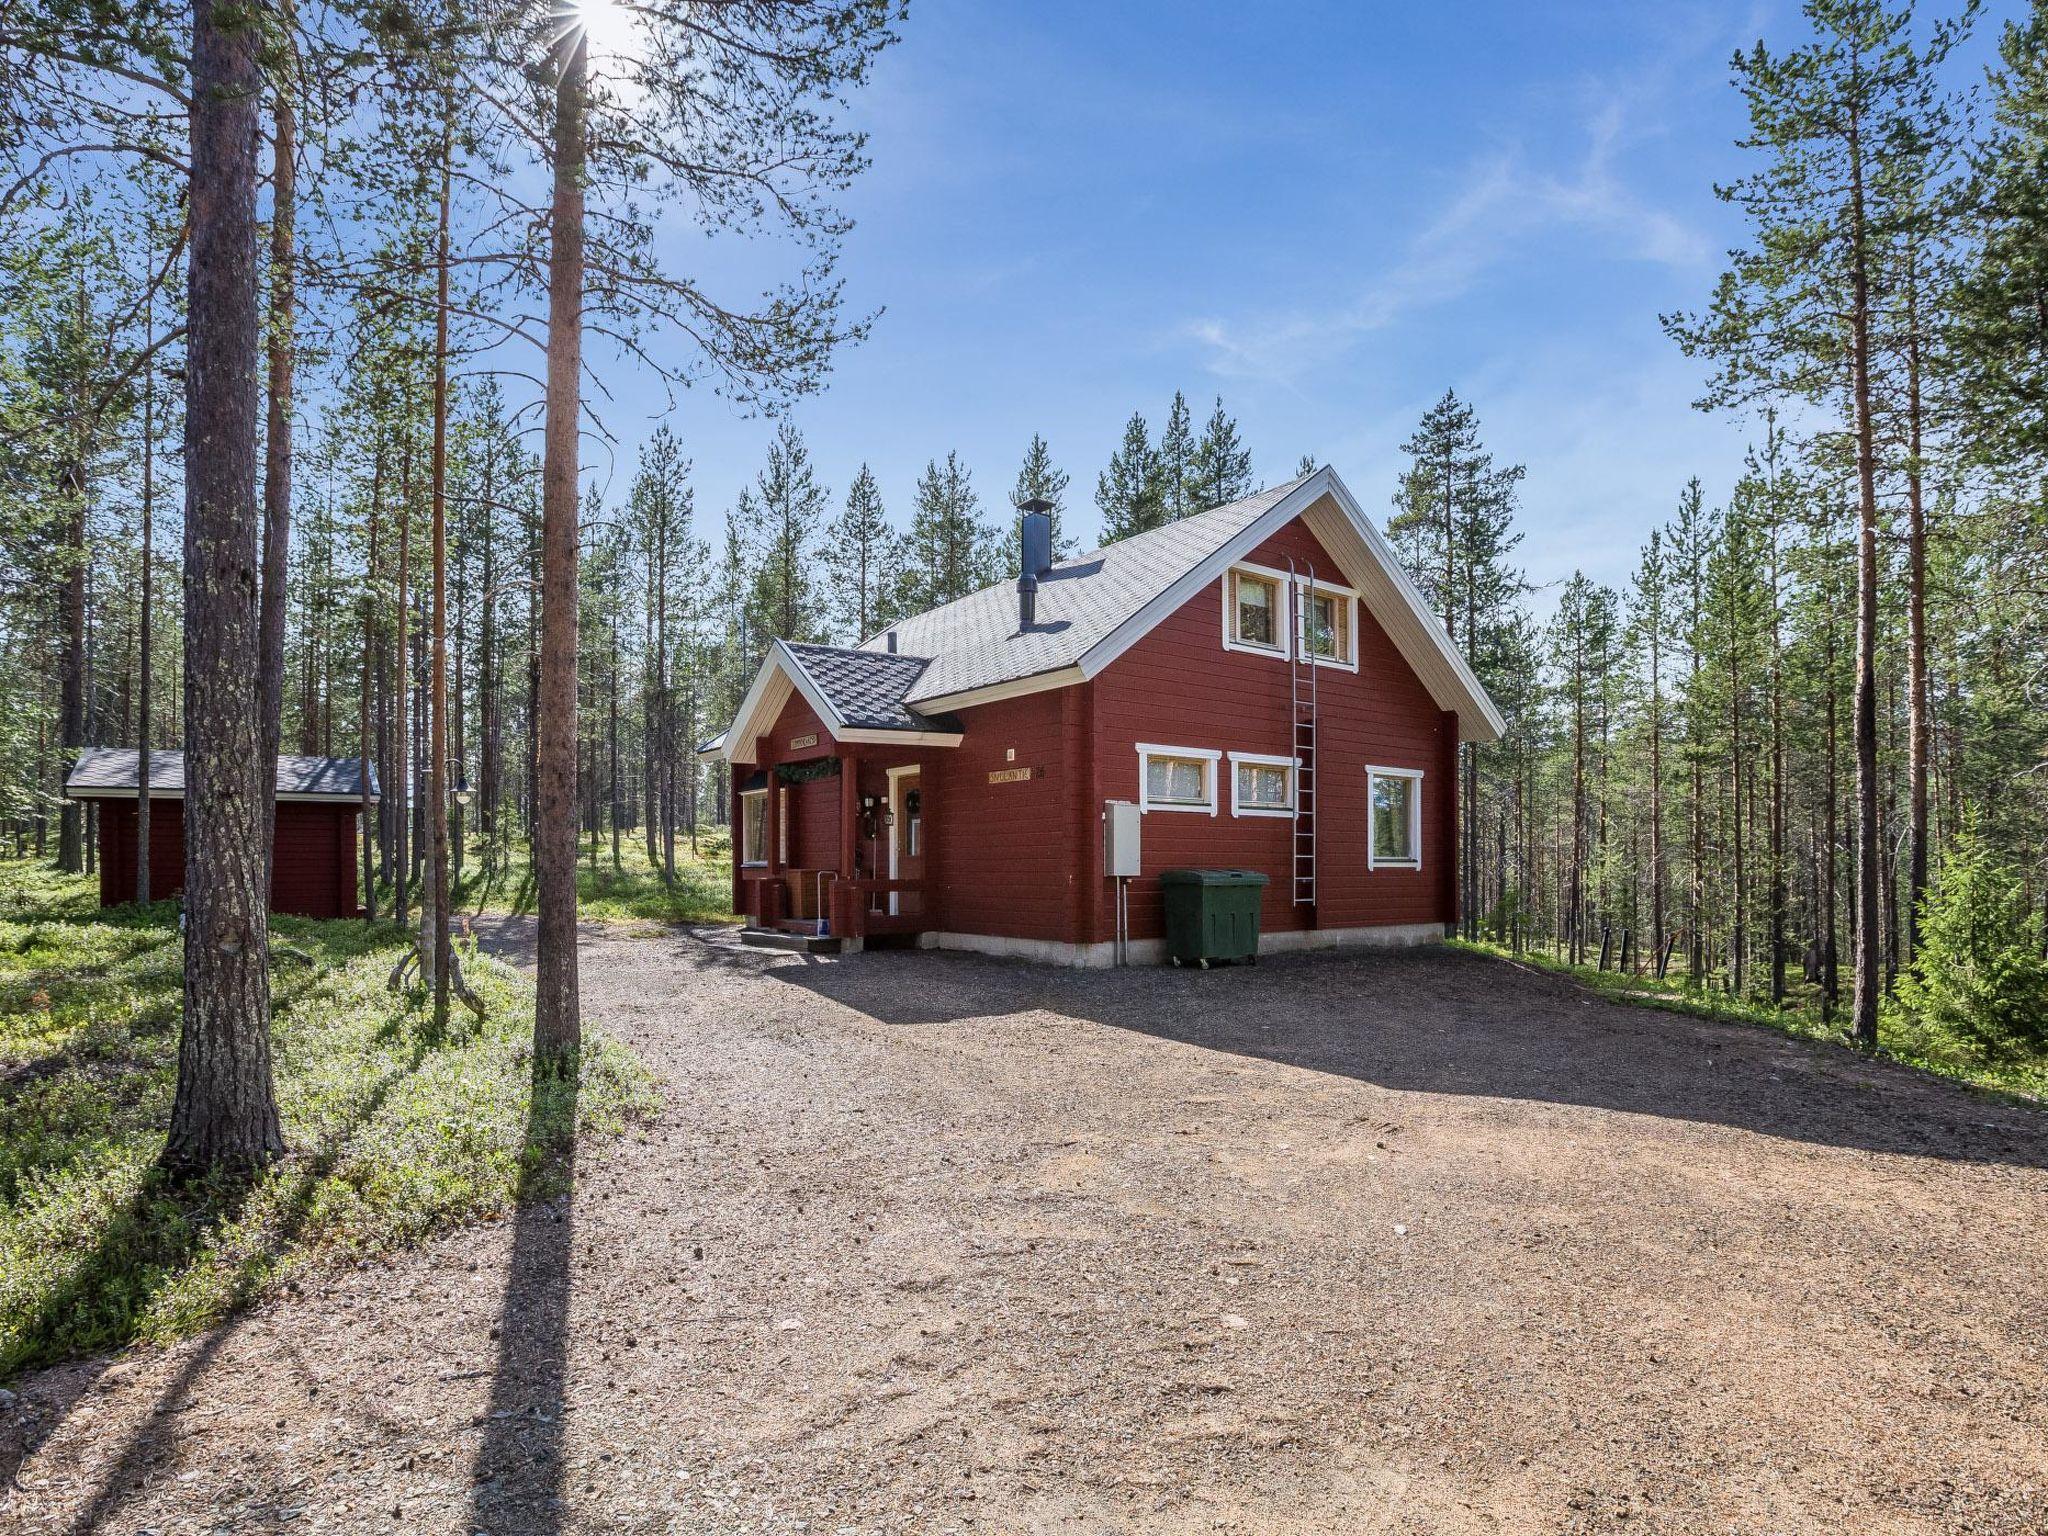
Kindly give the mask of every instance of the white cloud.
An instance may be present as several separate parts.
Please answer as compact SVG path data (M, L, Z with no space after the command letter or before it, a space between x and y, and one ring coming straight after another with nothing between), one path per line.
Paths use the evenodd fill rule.
M1540 237L1565 231L1597 239L1605 256L1688 270L1703 269L1715 253L1708 237L1629 187L1616 169L1617 153L1626 141L1625 95L1614 95L1595 108L1585 126L1585 148L1575 164L1563 173L1538 169L1520 145L1493 152L1468 165L1454 194L1408 242L1400 258L1349 299L1322 309L1277 314L1198 318L1185 324L1182 333L1209 349L1208 367L1219 375L1285 383L1345 353L1363 337L1411 315L1455 300L1473 289L1485 274Z

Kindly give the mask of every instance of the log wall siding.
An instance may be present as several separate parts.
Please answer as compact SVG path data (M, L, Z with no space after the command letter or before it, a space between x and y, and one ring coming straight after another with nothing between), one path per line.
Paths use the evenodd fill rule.
M270 899L272 911L318 918L354 917L358 913L359 891L357 872L359 806L353 802L331 804L283 801L277 805ZM132 799L102 799L100 803L100 898L103 905L123 905L134 898L137 814ZM179 800L155 799L151 819L151 894L159 899L182 892L185 872L184 823Z
M1143 817L1144 870L1131 889L1131 937L1156 938L1161 931L1158 873L1176 867L1251 867L1269 876L1262 921L1269 931L1451 922L1455 916L1456 715L1441 711L1371 614L1353 613L1358 669L1321 668L1317 791L1320 850L1319 902L1313 912L1292 903L1292 821L1232 815L1229 752L1286 755L1293 751L1290 669L1285 659L1224 649L1222 581L1196 595L1090 682L962 710L963 741L957 748L840 747L800 694L791 694L771 730L757 740L757 766L851 753L860 796L886 796L888 766L915 762L923 769L927 876L934 888L934 925L959 933L1082 944L1111 939L1115 912L1101 872L1101 808L1105 799L1139 799L1139 741L1218 751L1215 815L1157 810ZM1369 764L1422 771L1420 870L1369 869ZM790 802L785 868L838 868L842 783L837 778L783 788ZM1246 561L1284 570L1288 559L1341 581L1329 552L1297 521L1261 545ZM862 827L857 859L862 875L887 877L887 841L867 838ZM1027 780L991 782L992 772L1031 769ZM787 744L812 733L818 742L800 749Z
M1320 723L1317 783L1320 871L1315 926L1326 928L1449 921L1443 868L1451 855L1456 732L1372 615L1353 614L1359 669L1320 668ZM1292 750L1290 670L1286 660L1223 648L1223 590L1220 578L1188 602L1092 681L1097 800L1139 798L1138 742L1287 756ZM1292 823L1285 818L1232 817L1227 756L1216 765L1217 815L1154 811L1143 816L1143 872L1130 889L1132 937L1160 936L1159 871L1181 867L1243 867L1268 874L1262 920L1268 932L1308 927L1309 911L1292 903ZM1368 765L1422 769L1422 868L1418 870L1368 869ZM1248 562L1284 570L1290 554L1298 567L1341 580L1334 561L1301 524L1294 522L1246 557ZM1113 937L1113 915L1104 902L1085 938L1096 943Z

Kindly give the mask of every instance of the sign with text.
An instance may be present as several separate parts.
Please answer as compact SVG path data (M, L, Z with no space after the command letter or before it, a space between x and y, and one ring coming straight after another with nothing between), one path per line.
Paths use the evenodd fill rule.
M793 751L805 749L816 746L819 740L819 735L814 732L792 737L789 741L788 748Z
M1036 776L1038 770L1029 766L1019 768L1008 768L989 771L988 783L995 784L1029 781Z

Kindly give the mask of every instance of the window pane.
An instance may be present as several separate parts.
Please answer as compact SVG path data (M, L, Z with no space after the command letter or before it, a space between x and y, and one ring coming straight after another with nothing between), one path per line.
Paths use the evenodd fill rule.
M1241 807L1286 809L1290 803L1289 790L1289 770L1279 765L1239 764L1237 770L1237 797Z
M766 794L749 794L743 798L743 862L756 863L765 861Z
M1373 779L1372 816L1373 856L1379 860L1396 862L1411 861L1415 858L1412 835L1412 799L1415 787L1414 781L1407 778L1375 775Z
M1348 639L1346 632L1346 606L1342 599L1325 592L1317 592L1307 607L1307 643L1310 655L1326 655L1335 662L1346 662Z
M1206 762L1198 759L1149 755L1146 760L1146 792L1148 800L1162 804L1208 805Z
M1274 645L1275 628L1274 623L1275 587L1271 582L1240 574L1236 579L1238 639L1247 644Z

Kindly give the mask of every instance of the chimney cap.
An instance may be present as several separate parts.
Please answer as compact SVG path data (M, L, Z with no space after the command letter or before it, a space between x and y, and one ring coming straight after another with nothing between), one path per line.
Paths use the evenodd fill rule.
M1043 496L1034 496L1017 502L1016 507L1019 512L1028 514L1035 513L1050 513L1054 508L1054 503Z

